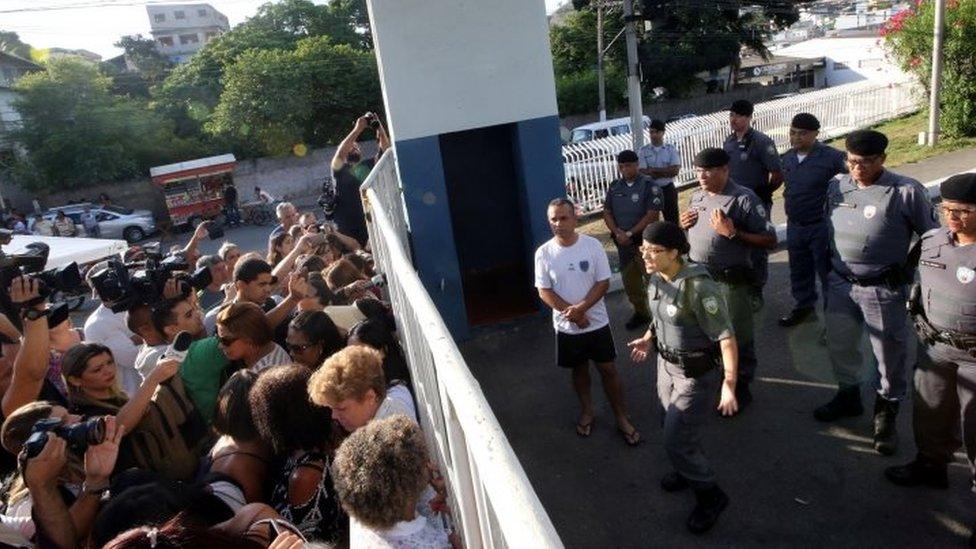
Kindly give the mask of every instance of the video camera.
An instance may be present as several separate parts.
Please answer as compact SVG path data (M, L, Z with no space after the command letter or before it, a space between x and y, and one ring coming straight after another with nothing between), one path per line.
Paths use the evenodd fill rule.
M213 279L208 267L202 267L190 273L190 265L183 256L176 254L161 258L158 252L148 251L144 262L127 263L114 260L109 262L107 268L91 276L91 284L101 300L114 312L127 311L136 306L143 304L150 304L162 299L167 281L174 277L177 281L181 296L186 297L194 290L200 290L210 285Z
M30 436L24 444L24 448L27 459L35 458L40 454L52 434L66 441L68 449L73 453L80 456L86 452L89 446L101 444L105 439L106 429L104 417L95 417L74 425L64 425L62 419L56 418L49 418L38 421L33 427Z
M7 254L0 250L0 311L10 319L19 330L22 326L20 322L19 307L29 307L47 299L58 292L70 295L83 293L87 290L77 263L72 262L65 266L57 269L43 270L47 262L50 250L47 244L36 242L27 245L25 251L17 254ZM25 274L38 282L39 298L19 305L14 303L10 297L10 287L13 280ZM66 320L70 311L66 303L57 303L52 305L48 319L48 325L52 327ZM9 231L0 231L0 245L10 243Z

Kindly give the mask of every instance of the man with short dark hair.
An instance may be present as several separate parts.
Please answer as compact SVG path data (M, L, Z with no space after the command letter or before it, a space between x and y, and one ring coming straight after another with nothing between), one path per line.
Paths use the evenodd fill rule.
M937 216L925 188L915 180L884 169L888 139L884 134L871 130L859 130L848 135L845 144L850 174L831 182L827 195L827 207L831 268L828 278L826 334L830 361L840 389L832 400L814 411L816 420L828 422L863 413L860 391L862 372L861 340L865 327L877 362L876 395L874 414L874 449L884 455L894 454L898 443L895 422L901 400L906 397L911 366L908 350L909 334L906 309L907 285L915 276L908 255L913 234L920 236L938 226Z
M129 329L143 339L143 344L139 349L135 359L134 367L144 382L155 367L156 363L168 346L166 339L160 331L156 329L153 323L152 307L147 304L141 304L131 308L126 314L126 322Z
M367 113L357 119L352 130L339 145L331 162L332 177L334 186L335 200L332 216L337 226L338 232L355 238L361 246L365 247L368 237L360 191L360 187L382 153L390 147L390 142L382 123L378 116L372 113ZM357 141L365 130L374 126L378 143L378 152L374 158L364 159Z
M227 263L218 255L205 255L197 260L196 266L197 270L204 267L208 268L211 278L211 283L205 288L198 291L197 296L198 304L203 311L208 311L222 302L224 298L223 285L231 281L231 277L227 267Z
M624 150L617 155L620 178L611 182L604 199L603 210L603 219L612 236L618 251L620 271L624 288L634 312L625 325L626 329L632 330L648 323L650 319L646 298L647 278L638 250L643 229L651 223L659 219L663 203L661 189L647 176L640 173L638 156L633 150Z
M657 186L661 189L663 203L662 214L665 220L677 224L679 215L678 194L673 181L680 171L681 161L678 149L672 144L664 142L665 124L662 120L653 120L650 124L649 129L650 143L643 146L638 150L640 172L652 178Z

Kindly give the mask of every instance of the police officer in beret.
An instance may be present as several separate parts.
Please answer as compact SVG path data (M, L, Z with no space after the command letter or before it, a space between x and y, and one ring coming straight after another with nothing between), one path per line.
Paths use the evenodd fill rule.
M734 415L738 406L735 395L738 364L736 341L730 315L720 288L703 265L686 263L683 257L690 248L685 234L676 224L660 220L645 228L641 250L645 270L650 276L648 296L653 322L642 338L630 342L631 356L635 362L645 361L653 345L657 352L657 376L658 392L664 412L664 445L674 470L662 479L661 487L669 493L693 487L697 502L687 521L687 526L693 533L702 533L713 526L730 499L715 483L715 474L702 450L700 429L715 405L716 388L721 387L718 411L724 415Z
M815 410L814 415L819 421L831 421L863 413L860 394L862 356L860 350L861 333L866 328L878 366L874 418L874 449L885 456L897 450L895 423L900 401L906 397L910 365L907 348L909 333L905 305L908 295L908 283L913 276L908 253L913 235L921 235L938 226L936 214L925 188L916 180L896 174L884 168L887 138L876 130L860 130L847 135L846 145L849 174L831 182L827 195L827 211L830 240L831 270L828 276L826 336L831 364L840 389L831 401Z
M730 156L729 168L732 179L739 185L750 189L757 194L761 202L755 206L767 221L771 219L772 197L783 181L780 159L775 143L769 136L751 127L754 105L746 100L736 100L730 107L730 127L732 131L723 144L723 148ZM761 248L753 248L753 267L758 275L753 287L756 295L761 297L762 289L768 279L768 250Z
M825 220L825 207L827 187L831 179L840 174L847 173L844 153L821 143L817 139L820 123L816 117L808 113L799 113L792 118L789 133L791 149L781 157L785 184L784 194L787 219L787 246L788 250L791 288L795 303L791 312L779 320L779 324L784 327L796 326L814 312L817 299L816 280L820 280L822 292L826 293L826 277L829 269L828 232Z
M915 460L906 465L887 469L885 476L897 485L947 488L947 465L962 442L968 456L974 486L976 486L976 174L968 173L949 177L940 187L944 226L925 233L917 244L919 281L911 293L911 311L921 345L915 377L914 432L918 452ZM976 543L976 534L970 541Z
M629 330L639 328L649 321L646 299L646 276L639 256L640 236L645 227L659 219L663 203L662 191L651 178L640 173L638 156L633 150L624 150L617 155L618 169L621 177L610 184L604 200L603 218L617 248L623 285L634 312L624 327Z
M707 148L695 156L694 165L700 188L693 193L688 210L681 215L681 227L687 230L690 243L689 259L707 268L713 278L725 288L730 315L736 331L739 355L738 379L735 388L739 409L743 408L751 402L752 396L749 386L754 377L757 363L753 339L752 289L756 280L752 252L757 249L770 249L776 246L775 230L765 217L758 198L754 192L740 185L730 177L729 156L723 149Z

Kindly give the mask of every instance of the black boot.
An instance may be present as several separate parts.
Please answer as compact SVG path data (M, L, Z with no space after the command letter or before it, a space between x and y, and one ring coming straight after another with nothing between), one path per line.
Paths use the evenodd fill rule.
M721 513L727 506L729 502L729 498L716 484L711 487L703 490L696 490L696 504L692 512L687 521L687 527L692 533L701 534L712 528L717 521Z
M886 478L891 482L900 486L912 487L922 485L930 487L944 489L948 488L947 471L947 466L925 458L919 454L915 460L905 465L889 467L884 472Z
M662 489L667 492L677 492L689 488L690 485L686 478L676 471L674 471L667 474L661 479L660 484Z
M861 403L859 386L851 386L849 387L841 387L835 396L831 401L815 410L813 414L817 420L825 422L832 422L844 417L854 417L863 414L863 407Z
M795 308L787 315L779 319L778 322L779 326L784 327L793 327L807 320L808 317L816 311L813 307Z
M879 395L876 399L874 411L874 449L879 453L883 455L891 455L895 453L898 445L898 441L896 427L896 419L899 408L899 402L885 399Z

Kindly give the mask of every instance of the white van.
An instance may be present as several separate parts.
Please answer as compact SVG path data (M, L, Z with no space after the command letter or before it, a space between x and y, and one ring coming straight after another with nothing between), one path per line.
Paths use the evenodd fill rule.
M584 125L574 128L570 134L569 143L576 143L594 140L610 136L627 134L631 133L631 121L630 117L623 117ZM643 125L644 129L648 128L651 121L647 116L643 116Z

